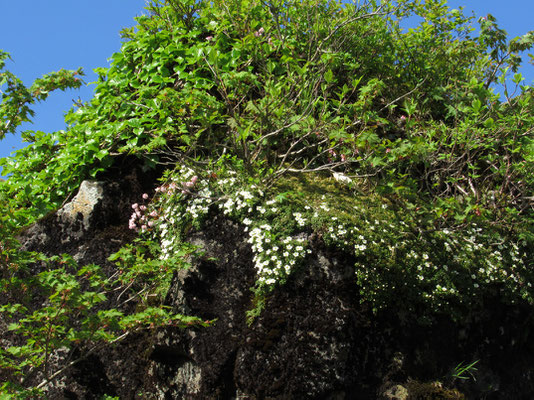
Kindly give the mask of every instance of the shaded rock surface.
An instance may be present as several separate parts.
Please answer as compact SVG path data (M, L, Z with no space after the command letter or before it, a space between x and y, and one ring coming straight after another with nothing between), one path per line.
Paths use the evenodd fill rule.
M498 299L486 299L486 307L461 324L442 317L429 327L418 325L415 318L400 316L393 310L376 315L361 303L350 257L325 247L321 241L311 238L313 252L284 286L277 289L267 298L264 311L248 326L245 313L253 307L251 291L255 278L251 249L242 226L214 214L204 230L192 234L190 240L204 249L206 254L194 260L190 268L176 272L166 302L174 311L215 321L212 327L187 329L169 328L135 334L115 345L91 353L65 372L56 384L48 386L50 398L81 399L100 399L104 394L124 399L461 399L529 399L534 392L534 346L528 338L533 325L530 310L502 305ZM133 237L128 227L129 207L154 181L133 173L118 179L84 183L78 195L67 205L26 230L21 237L24 249L41 251L47 254L70 253L83 265L90 263L102 264L111 274L114 266L106 259ZM451 368L460 363L480 359L476 367L476 379L455 380ZM84 347L58 355L57 365L84 355ZM456 389L444 389L441 384L455 384Z

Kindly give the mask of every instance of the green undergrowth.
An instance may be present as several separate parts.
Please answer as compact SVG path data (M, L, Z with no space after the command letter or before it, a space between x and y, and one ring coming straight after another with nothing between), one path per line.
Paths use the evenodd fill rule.
M275 188L295 195L294 203L301 209L303 217L307 222L304 228L319 234L326 244L352 255L354 259L355 274L363 301L372 305L373 309L401 309L423 321L431 319L434 313L445 313L459 319L480 306L485 296L497 296L510 303L525 301L532 303L532 285L534 277L529 266L532 255L531 246L520 232L512 232L481 219L456 225L435 219L422 211L424 202L419 206L378 195L374 192L355 188L357 183L351 183L352 188L339 183L331 176L312 176L284 178Z
M190 168L181 167L168 176L153 204L149 205L145 215L154 215L144 222L144 233L169 246L175 246L187 240L189 229L202 229L204 219L212 212L222 213L242 224L254 253L253 263L257 274L254 303L256 308L250 311L249 316L256 316L265 303L261 298L271 293L312 257L311 236L319 237L328 246L351 256L354 261L354 272L363 302L371 305L374 310L395 309L428 324L436 314L447 314L455 318L465 317L482 305L484 297L497 296L510 303L526 301L531 304L533 278L529 262L532 256L529 244L520 234L480 221L452 225L430 218L422 212L413 212L418 206L400 207L401 202L380 195L355 182L340 182L328 174L302 174L285 176L263 191L257 183L251 183L231 171L225 176L209 172L205 175ZM161 257L173 252L164 248Z

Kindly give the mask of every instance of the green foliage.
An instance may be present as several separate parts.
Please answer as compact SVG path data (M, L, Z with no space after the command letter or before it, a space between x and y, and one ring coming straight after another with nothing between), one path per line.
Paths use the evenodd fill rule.
M198 256L200 253L195 251L195 247L187 243L180 242L181 248L173 248L173 256L165 259L153 256L161 253L160 245L158 243L144 239L136 239L134 242L125 246L110 257L110 261L115 261L118 268L119 275L118 280L123 286L134 288L138 302L145 306L162 303L169 288L174 272L179 269L187 268L188 264L185 260L191 258L194 254Z
M36 254L32 260L32 269L40 261L42 272L35 275L19 273L20 265L9 265L9 274L0 281L3 290L18 297L5 299L0 307L0 313L10 332L22 339L19 344L0 350L0 371L10 376L12 382L24 386L25 381L39 372L45 379L34 388L41 389L51 380L58 376L67 368L82 360L84 356L73 360L66 359L65 364L58 370L52 369L51 359L72 348L84 348L88 354L108 344L120 341L133 332L143 329L153 329L163 326L189 327L194 326L208 326L210 322L173 313L171 309L162 305L160 286L164 283L168 285L169 275L162 275L162 263L143 258L141 254L126 247L111 259L120 260L118 273L109 278L104 275L100 267L95 265L78 266L70 256L49 258ZM132 302L137 305L135 310L123 307ZM135 257L136 264L130 265L131 257Z
M36 80L30 88L26 88L20 79L6 69L5 71L5 62L10 59L9 54L0 49L0 89L8 86L5 90L0 90L1 95L0 112L0 140L8 133L14 133L19 125L24 122L30 122L34 114L30 107L36 100L41 101L46 99L50 92L58 89L63 90L70 88L79 88L83 82L76 76L84 76L81 69L74 71L61 70L44 76Z
M450 376L454 379L467 380L471 378L476 380L473 374L478 369L474 366L481 360L475 360L474 362L468 363L461 362L454 368Z
M508 97L506 74L517 70L521 60L520 53L533 47L532 33L509 41L491 16L480 20L480 35L474 36L473 18L448 8L445 1L413 1L369 3L355 5L315 0L295 3L221 3L158 1L149 6L152 16L139 17L136 29L123 32L126 40L120 52L113 55L110 69L99 68L95 98L67 114L68 131L49 134L30 131L23 136L32 144L10 161L3 161L5 171L13 174L8 186L10 196L42 215L72 192L84 177L94 176L111 165L116 154L137 154L149 167L162 158L218 160L229 156L238 158L249 175L270 167L269 180L291 171L340 170L351 175L373 175L373 184L387 192L427 197L431 202L454 198L461 209L471 196L478 211L506 220L507 207L525 213L525 195L531 189L532 163L525 162L532 156L532 91L523 86L520 95L502 103L490 87L502 82ZM30 90L16 85L4 94L3 115L17 114L25 121L29 114L13 107L19 97L42 99L52 88L73 85L64 71L38 80ZM406 31L401 28L404 19L416 15L422 20L420 25Z

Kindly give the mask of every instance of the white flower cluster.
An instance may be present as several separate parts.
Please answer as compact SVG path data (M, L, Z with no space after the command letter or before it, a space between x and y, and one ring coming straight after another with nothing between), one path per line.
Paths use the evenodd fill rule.
M337 217L332 217L332 225L329 226L324 238L327 238L340 247L346 250L351 251L356 255L365 253L369 245L369 239L365 237L357 227L353 226L348 227L344 224L337 222ZM375 241L372 241L373 246L377 244Z
M265 224L250 230L248 242L252 245L252 249L255 254L254 261L258 276L258 282L262 285L271 286L288 276L295 265L304 258L306 254L312 251L306 248L306 239L287 237L281 240L276 240L270 225Z
M298 212L294 212L293 215L294 216L297 223L300 227L302 227L306 225L306 220L302 215L302 213Z
M291 215L296 223L295 227L317 226L323 234L325 241L353 254L358 258L355 272L360 286L367 296L378 298L388 293L392 287L412 287L430 304L440 307L447 303L448 299L478 290L482 285L494 282L505 283L509 289L520 286L530 287L530 283L524 277L526 255L520 253L518 244L490 237L480 228L475 225L461 232L448 230L434 231L427 236L414 236L414 228L403 221L394 222L385 215L381 215L388 206L381 205L378 215L369 216L367 207L353 207L358 216L340 213L333 215L332 199L327 200L324 195L320 204L310 203L301 209L293 210ZM276 283L285 281L295 267L311 250L307 249L307 240L293 237L294 233L281 235L268 223L279 214L280 200L273 199L263 202L263 193L253 185L244 186L235 173L229 173L226 177L218 179L199 179L193 170L183 167L175 176L172 181L161 188L165 195L158 205L156 219L160 223L150 225L160 238L163 258L170 257L182 238L176 233L183 228L183 221L195 221L206 215L211 205L216 203L223 214L240 219L249 235L248 241L252 246L259 287L271 287ZM402 282L393 282L391 277L406 276ZM325 216L331 216L327 221L325 227ZM224 200L216 202L217 197Z
M191 218L195 220L196 219L207 214L212 203L213 203L211 190L207 187L197 191L191 199L188 204L185 211L186 213L190 214Z
M218 205L220 210L226 215L231 215L237 213L251 214L254 210L254 203L264 195L254 184L244 189L236 177L237 173L234 171L227 171L228 177L223 178L216 180L217 191L225 194L225 200Z
M450 305L452 298L460 296L459 302L465 301L464 297L481 289L485 285L498 282L505 285L507 293L512 296L517 295L519 287L532 288L524 274L526 270L526 253L521 254L520 245L498 237L491 236L475 224L462 231L452 231L448 228L433 232L427 237L414 237L406 223L400 222L394 225L384 220L371 222L365 220L360 233L355 234L355 229L333 224L329 229L327 238L336 241L341 248L347 239L354 244L353 254L358 255L369 244L366 253L383 261L376 265L356 264L356 274L358 281L369 298L378 298L389 293L392 276L387 271L403 271L405 278L416 278L395 283L415 289L427 303L436 309ZM425 285L420 287L416 282ZM529 296L525 292L521 296ZM347 235L342 235L347 230Z
M475 224L466 230L463 235L457 234L452 237L451 232L445 229L442 231L443 243L445 250L452 255L452 260L461 265L471 265L472 288L477 289L481 283L503 282L513 284L517 284L521 282L519 270L526 268L524 257L521 256L518 245L512 242L492 243L494 240L486 236L484 231Z
M218 205L225 215L230 214L235 211L240 211L247 208L249 212L252 211L251 206L253 201L255 197L250 191L245 190L241 190L229 196L225 203Z
M263 205L257 204L263 193L253 185L246 188L240 187L238 181L231 171L228 177L222 178L216 181L218 192L224 193L224 201L218 203L219 209L226 215L235 215L245 216L242 221L245 226L245 232L250 230L248 242L252 244L252 248L255 254L254 261L260 286L270 286L286 278L290 274L293 267L311 251L305 248L306 239L287 237L282 240L275 240L276 236L270 225L265 224L254 227L255 217L261 217L268 211L272 213L278 212L277 200L266 201ZM179 241L179 235L171 235L174 225L185 218L196 219L206 214L213 203L213 194L206 181L199 179L195 181L195 193L185 190L177 194L178 198L167 190L168 198L162 206L162 222L159 230L163 258L168 258ZM182 181L189 181L196 176L194 171L183 167L174 180L174 188L179 188ZM296 212L294 216L299 226L305 226L306 220L301 213Z
M169 225L166 223L162 223L159 227L160 244L161 248L161 254L160 258L163 260L169 259L178 243L176 243L179 239L179 237L174 235L169 235Z
M183 165L174 175L171 181L157 188L156 191L162 194L160 206L158 212L154 211L151 215L160 222L155 226L154 235L159 239L161 248L161 259L168 259L180 243L181 237L179 233L181 223L186 220L193 221L197 220L207 214L210 206L213 202L212 193L209 187L207 180L199 179L194 170Z

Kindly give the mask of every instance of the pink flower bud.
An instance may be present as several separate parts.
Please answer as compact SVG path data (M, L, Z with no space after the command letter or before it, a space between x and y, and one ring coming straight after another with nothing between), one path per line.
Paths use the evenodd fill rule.
M147 225L142 225L141 228L143 230L147 230Z
M192 177L191 182L193 185L197 182L198 178L199 177L195 175L195 176Z
M133 203L135 204L131 204L133 205L131 206L134 210L138 209L138 203Z
M144 193L142 196L143 199L146 200L147 200L149 196L148 195L147 193Z
M151 217L156 218L158 216L157 211L153 210L155 211L153 211L149 214Z
M147 207L144 205L142 205L139 207L141 211L146 211Z
M213 36L210 36L206 37L206 40L209 41L213 40Z

